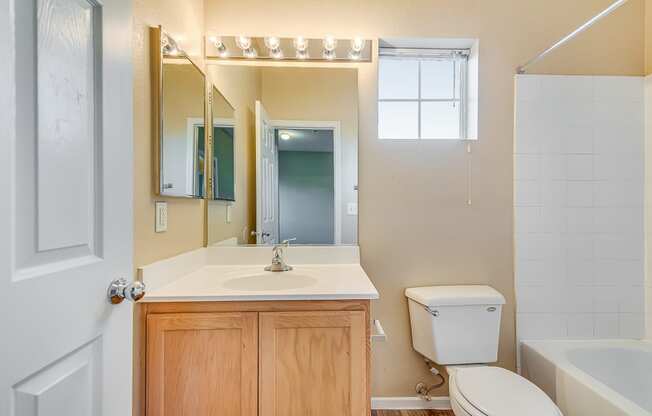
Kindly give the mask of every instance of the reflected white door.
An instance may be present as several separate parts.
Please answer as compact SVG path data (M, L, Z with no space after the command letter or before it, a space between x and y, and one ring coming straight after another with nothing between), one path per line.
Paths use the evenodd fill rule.
M33 416L131 415L132 373L132 305L128 302L112 306L107 302L106 291L111 280L132 275L132 81L131 46L132 0L0 0L0 177L0 395L0 415Z
M271 125L267 114L260 101L256 101L256 195L257 243L278 243L278 169L277 162L278 154L276 141L274 135L274 129Z

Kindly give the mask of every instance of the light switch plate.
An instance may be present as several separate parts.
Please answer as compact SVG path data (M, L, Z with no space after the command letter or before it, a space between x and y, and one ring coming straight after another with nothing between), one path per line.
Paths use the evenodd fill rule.
M161 201L156 201L155 204L155 232L159 233L167 231L167 221L168 217L167 213L167 202Z
M226 222L227 224L231 223L231 209L232 205L231 204L227 204L226 207Z
M356 203L347 203L347 215L354 216L358 215L358 204Z

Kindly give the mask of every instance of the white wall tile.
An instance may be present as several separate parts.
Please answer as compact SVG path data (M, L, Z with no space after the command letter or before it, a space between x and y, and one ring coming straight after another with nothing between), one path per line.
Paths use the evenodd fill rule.
M518 339L616 337L637 337L642 334L645 299L643 255L643 182L644 178L643 81L638 77L543 76L517 76L517 99L515 141L515 230Z
M594 152L593 126L589 125L579 126L572 125L570 126L565 126L558 131L559 136L560 134L561 148L562 152L568 154L590 154Z
M594 318L593 314L572 314L568 316L568 337L575 338L592 338L594 335Z
M615 289L611 287L594 287L593 290L593 311L597 313L617 313L619 310L619 296Z
M565 155L566 169L566 180L594 180L593 164L593 155Z
M643 143L639 138L642 134L642 126L630 123L625 124L596 126L594 136L594 153L607 155L616 154L628 154L635 158L642 158L643 152Z
M616 287L629 286L633 286L640 283L641 276L643 276L643 260L612 260L598 259L595 263L595 285L600 286L611 286Z
M619 336L625 338L640 339L644 337L645 328L644 315L642 314L619 314Z
M539 101L541 98L541 77L535 76L527 76L517 75L518 82L517 82L515 87L516 95L520 101Z
M620 335L619 330L619 318L618 314L595 314L595 337L600 338L615 338Z
M603 259L626 260L641 260L643 257L643 235L641 230L641 234L600 234L595 237L595 254L597 258Z
M590 234L576 234L568 233L561 236L562 252L566 259L581 260L590 260L594 259L594 236Z
M644 81L642 77L619 76L599 76L594 78L594 95L596 100L626 99L638 101L643 101L644 85ZM537 85L541 86L541 81L537 79Z
M576 286L593 286L595 282L596 270L596 263L592 260L581 260L572 258L568 258L566 261L566 280L569 285Z
M518 260L537 259L561 259L561 242L560 235L552 233L518 233L516 236L516 257Z
M592 232L595 228L594 210L591 208L567 208L564 210L566 221L566 231L569 233L587 233Z
M567 176L566 173L566 163L565 156L561 154L547 154L542 154L542 179L549 181L561 180L565 180Z
M593 206L593 201L595 192L594 187L595 187L593 182L577 182L571 181L566 183L566 202L569 207L589 207Z
M642 160L638 157L632 157L627 154L621 154L615 153L606 155L607 154L594 155L594 172L596 180L602 180L617 181L622 180L643 182L644 166Z
M515 206L541 206L541 183L537 181L514 181L514 196Z
M543 208L537 207L519 207L521 208L515 211L515 233L540 232L544 232L541 212Z
M531 155L527 154L525 155L515 155L514 178L517 180L537 180L541 178L541 155Z
M544 314L539 314L519 313L517 316L517 326L518 338L522 340L547 339L552 339L563 338L567 336L567 324L566 317L562 314L556 314L552 313Z

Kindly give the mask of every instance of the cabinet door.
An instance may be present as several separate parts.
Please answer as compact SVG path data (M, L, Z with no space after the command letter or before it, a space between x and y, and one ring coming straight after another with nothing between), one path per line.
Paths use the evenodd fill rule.
M201 415L206 416L257 416L257 387L258 345L257 313L172 313L168 314L152 314L147 317L147 416Z
M260 314L260 416L364 416L368 415L367 380L367 353L368 349L364 311L339 311L335 312L285 312Z

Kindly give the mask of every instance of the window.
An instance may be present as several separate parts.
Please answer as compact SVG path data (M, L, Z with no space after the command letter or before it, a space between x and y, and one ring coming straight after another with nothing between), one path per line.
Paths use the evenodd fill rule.
M380 139L467 139L467 109L468 49L430 49L386 48L380 47L379 68L378 130Z

